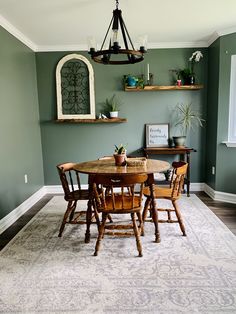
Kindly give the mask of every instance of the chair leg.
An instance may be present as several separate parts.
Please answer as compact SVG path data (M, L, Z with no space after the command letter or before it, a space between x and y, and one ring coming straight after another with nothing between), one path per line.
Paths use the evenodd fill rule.
M92 200L90 199L89 198L88 203L86 215L86 228L85 239L85 243L89 243L90 241L90 228L92 216Z
M154 223L155 229L155 241L156 243L160 243L161 242L159 229L158 222L158 210L156 205L155 194L155 185L153 184L151 184L150 189L150 193L151 209L152 219Z
M93 200L93 204L94 214L96 221L97 227L99 228L100 223L99 214L97 210L96 204L95 200Z
M144 229L145 219L146 221L148 211L150 206L151 200L148 196L147 199L146 199L142 215L143 228L141 230L141 235L144 236Z
M108 214L104 214L103 212L102 217L102 222L99 227L99 231L96 243L95 248L94 256L97 256L98 252L99 251L101 242L104 235L105 227L105 225Z
M70 212L74 210L72 209L76 209L73 207L76 207L76 201L74 205L72 201L69 201L68 204L67 209L64 215L61 226L60 225L60 229L59 232L58 237L61 237L65 227L66 222L67 224L67 220L68 216L72 213Z
M71 212L69 216L69 222L71 222L73 218L75 211L77 203L77 201L74 201L73 206L72 204Z
M178 205L176 201L172 201L172 204L175 210L175 211L178 221L180 228L183 234L183 236L187 236L186 235L185 229L183 221Z
M112 216L109 214L108 213L108 218L110 223L113 223Z
M135 213L131 213L131 216L133 224L133 228L136 239L136 241L137 249L139 253L139 257L140 257L144 256L142 254L142 247L139 235L139 231L137 226L136 221Z
M138 222L139 220L139 227L140 233L143 237L144 233L144 226L142 218L141 212L137 212Z

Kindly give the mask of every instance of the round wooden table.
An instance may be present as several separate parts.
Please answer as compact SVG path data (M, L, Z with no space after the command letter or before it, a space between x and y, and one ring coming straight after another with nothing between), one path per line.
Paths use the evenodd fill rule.
M88 203L87 218L86 216L87 223L87 227L85 237L85 241L87 244L90 240L90 228L92 212L92 202L93 192L92 188L94 175L98 174L121 175L139 174L144 173L148 175L147 185L150 187L150 190L152 202L152 217L155 227L155 242L160 242L160 235L158 225L158 215L154 193L154 173L162 172L166 171L170 168L170 164L168 162L159 160L149 159L146 160L146 164L143 166L116 166L115 164L114 157L109 159L104 159L85 162L79 163L74 166L74 170L75 170L81 173L88 174L89 182L89 191L90 195Z

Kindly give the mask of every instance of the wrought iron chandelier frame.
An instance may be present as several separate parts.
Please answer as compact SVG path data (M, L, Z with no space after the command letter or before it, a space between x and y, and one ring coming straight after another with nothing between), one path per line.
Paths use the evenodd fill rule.
M140 46L140 50L135 50L134 46L131 39L126 26L122 17L122 11L118 9L119 2L116 0L116 8L113 12L113 15L111 20L100 50L95 51L95 47L90 47L89 53L94 61L98 63L105 64L121 65L128 64L132 64L140 62L144 60L144 56L143 55L146 51L144 46ZM110 39L109 44L109 49L104 49L110 31L113 30L113 32L118 32L120 26L122 36L125 48L123 49L119 46L119 42L117 41L112 42L112 39ZM118 60L111 60L112 55L119 55L117 54L126 55L126 59Z

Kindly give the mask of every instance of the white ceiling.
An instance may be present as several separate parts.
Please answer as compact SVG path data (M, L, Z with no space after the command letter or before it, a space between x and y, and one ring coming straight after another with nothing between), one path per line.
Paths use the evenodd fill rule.
M112 12L115 7L115 0L0 0L0 24L6 29L30 47L36 51L65 50L87 50L87 37L93 35L99 44L102 41L112 16ZM229 33L236 32L236 0L124 0L120 0L119 8L122 10L123 17L134 44L140 34L148 34L148 48L190 47L207 46L215 39L219 36Z

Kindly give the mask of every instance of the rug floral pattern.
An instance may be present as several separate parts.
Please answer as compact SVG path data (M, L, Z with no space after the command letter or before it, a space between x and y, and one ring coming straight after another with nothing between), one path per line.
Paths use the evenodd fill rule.
M91 226L91 240L89 244L84 244L85 225L67 225L62 238L58 238L58 231L66 204L62 196L55 196L1 252L0 259L0 313L144 313L179 313L236 313L236 239L228 228L193 194L190 198L184 196L179 200L187 232L187 237L181 236L178 224L160 224L162 242L158 244L154 243L154 225L148 221L145 225L145 236L141 238L143 249L143 258L137 257L137 251L134 237L126 238L113 238L107 235L103 240L101 250L96 258L93 255L97 232L95 224ZM86 203L82 203L81 207L86 207Z

